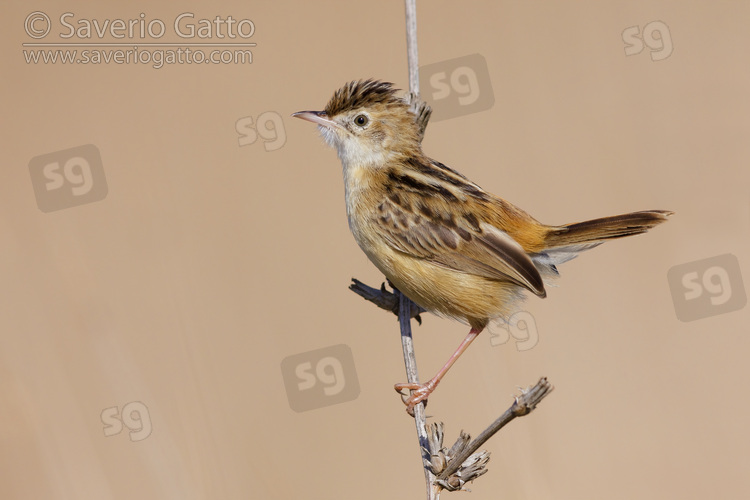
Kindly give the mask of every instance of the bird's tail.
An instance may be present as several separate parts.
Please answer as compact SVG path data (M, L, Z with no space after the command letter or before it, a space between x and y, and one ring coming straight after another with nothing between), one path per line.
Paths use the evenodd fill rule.
M661 210L649 210L602 218L560 226L555 226L550 229L545 238L545 245L547 250L563 249L570 247L584 249L601 243L607 240L643 233L665 221L674 212Z
M574 258L582 251L593 248L608 240L647 232L650 229L666 221L673 212L660 210L649 210L608 217L560 226L549 226L544 242L545 246L543 251L532 255L532 259L544 278L550 279L558 276L557 266Z

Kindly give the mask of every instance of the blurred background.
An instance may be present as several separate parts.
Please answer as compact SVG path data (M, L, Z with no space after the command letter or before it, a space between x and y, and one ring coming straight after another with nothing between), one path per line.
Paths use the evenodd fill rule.
M137 1L119 6L73 1L5 4L2 23L2 135L7 155L0 184L0 301L0 496L10 499L227 498L423 498L424 484L414 427L392 387L405 379L397 319L347 290L353 276L375 287L384 280L357 247L346 225L340 163L310 124L289 117L295 110L322 109L334 90L352 79L375 77L408 89L403 3L395 2L173 2L168 5ZM561 267L561 278L545 300L528 298L514 327L496 325L477 340L431 397L427 413L446 424L446 445L463 429L475 436L510 405L517 390L547 375L557 389L532 415L514 422L488 443L490 472L471 486L473 498L585 499L750 497L747 381L749 341L746 280L750 279L750 115L748 54L750 5L737 2L634 1L625 3L431 2L418 3L421 90L436 111L424 141L424 151L546 223L560 224L643 209L674 209L671 221L646 235L608 243ZM427 314L414 333L421 375L433 375L467 332L463 325Z

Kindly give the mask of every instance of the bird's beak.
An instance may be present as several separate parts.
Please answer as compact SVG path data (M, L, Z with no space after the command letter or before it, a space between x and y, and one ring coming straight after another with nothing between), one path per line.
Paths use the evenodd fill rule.
M329 119L325 112L321 111L301 111L292 114L291 116L299 118L304 120L309 121L324 127L331 129L337 128L341 128L339 124Z

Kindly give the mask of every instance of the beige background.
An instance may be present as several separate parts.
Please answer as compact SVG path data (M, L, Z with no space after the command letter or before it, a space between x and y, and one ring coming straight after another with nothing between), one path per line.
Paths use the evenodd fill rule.
M396 320L346 290L352 276L377 286L383 279L354 244L345 220L340 164L309 124L288 118L293 111L322 108L334 90L350 79L374 76L407 86L402 2L241 2L101 5L74 2L5 5L2 17L2 138L0 334L0 497L9 499L208 498L423 498L423 481L413 428L391 386L404 378ZM750 438L747 388L750 308L686 323L677 320L667 279L670 267L731 252L738 257L746 280L750 279L749 108L749 5L738 2L628 2L615 6L597 2L480 2L465 4L432 1L419 4L421 64L478 53L486 59L496 99L491 110L430 124L424 150L547 223L564 223L640 209L671 208L678 215L648 235L607 244L562 267L562 278L546 300L530 299L525 307L534 317L540 342L522 353L511 343L492 347L486 333L460 361L430 401L429 413L444 421L451 443L461 428L476 434L509 405L516 388L548 375L557 389L534 414L513 424L490 442L490 473L472 485L471 498L577 499L582 498L747 498ZM33 9L44 11L54 20L68 10L78 19L174 19L179 13L252 19L257 27L252 65L102 65L26 64L23 57L24 19ZM48 213L38 210L27 167L32 157L90 143L101 151L109 192L103 201ZM300 413L290 410L280 366L285 357L338 344L351 347L361 391L353 401ZM422 375L434 373L466 332L463 325L428 315L415 334ZM621 32L659 19L668 25L675 52L663 61L652 61L647 50L627 58ZM132 443L127 431L105 438L101 411L135 401L145 403L153 429L149 438ZM266 151L261 141L240 148L235 122L269 111L282 115L286 141L279 150Z

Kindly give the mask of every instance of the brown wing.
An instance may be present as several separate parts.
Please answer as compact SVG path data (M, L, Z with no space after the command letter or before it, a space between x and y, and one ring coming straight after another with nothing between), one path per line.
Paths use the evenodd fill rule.
M462 217L453 216L458 207L452 206L449 213L445 204L438 199L421 197L418 207L403 207L390 199L385 200L378 208L379 212L374 222L379 232L390 246L398 251L442 265L455 270L497 280L511 281L542 297L546 296L542 279L539 272L522 246L506 233L484 222L474 214L464 212ZM401 201L397 196L396 201Z

